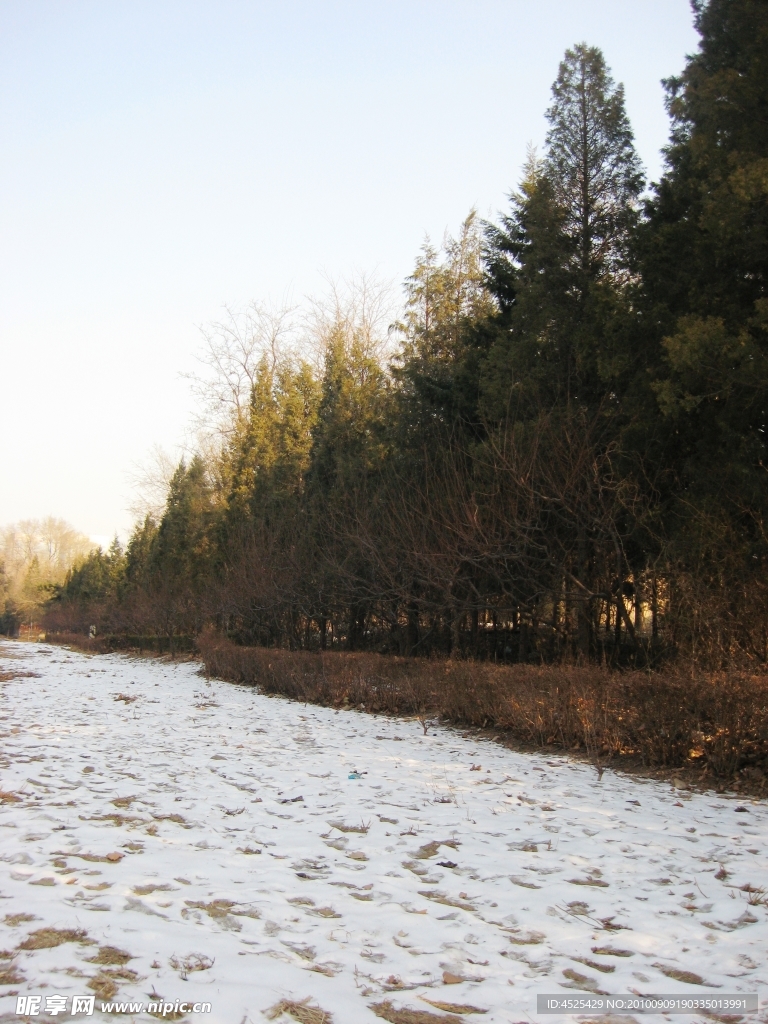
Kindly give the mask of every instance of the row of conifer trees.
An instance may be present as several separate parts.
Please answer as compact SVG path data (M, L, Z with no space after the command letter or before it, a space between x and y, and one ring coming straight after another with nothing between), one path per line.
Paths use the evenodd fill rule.
M545 150L530 154L519 186L497 223L483 224L473 213L439 249L426 243L406 284L400 320L386 319L370 281L316 310L311 326L318 360L307 347L280 344L284 322L257 307L209 336L208 356L217 373L204 384L205 397L219 407L219 440L175 469L163 511L138 524L126 548L95 553L73 571L49 608L49 626L168 637L192 636L210 622L242 643L312 648L372 649L410 655L448 654L523 661L577 658L646 665L679 654L719 664L768 658L766 419L768 409L768 5L762 0L696 0L694 12L701 44L680 75L665 82L672 128L662 180L646 188L623 98L599 50L583 44L566 52L553 85Z

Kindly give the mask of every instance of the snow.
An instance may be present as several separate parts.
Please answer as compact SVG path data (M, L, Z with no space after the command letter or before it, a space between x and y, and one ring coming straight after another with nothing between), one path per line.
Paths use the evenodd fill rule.
M20 950L12 962L23 981L0 988L0 1019L15 1019L16 994L93 995L87 981L117 972L118 1000L210 1001L213 1011L188 1017L214 1024L256 1024L280 1000L309 1000L342 1024L377 1021L370 1005L384 1002L444 1016L426 1001L477 1006L488 1013L462 1019L498 1023L535 1019L537 993L601 990L612 993L750 993L767 984L768 914L757 889L768 889L767 804L728 795L685 791L664 783L627 777L558 755L522 753L433 724L425 736L420 722L307 706L202 676L198 665L116 655L90 656L43 644L0 643L0 789L7 795L0 807L0 948L12 953L40 928L84 929L91 944L70 941L52 948ZM90 962L105 945L125 950L133 957L123 968ZM184 970L184 960L195 953L201 970Z

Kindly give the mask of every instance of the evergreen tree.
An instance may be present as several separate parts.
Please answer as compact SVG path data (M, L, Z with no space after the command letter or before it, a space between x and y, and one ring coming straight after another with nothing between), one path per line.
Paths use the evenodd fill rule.
M762 568L767 558L768 491L765 473L768 414L768 4L751 0L697 0L693 5L701 44L680 76L666 82L672 128L665 173L649 203L639 246L646 305L647 343L655 349L654 388L662 418L657 462L667 471L664 524L669 559L678 565L679 588L698 588L688 606L710 601L710 611L697 617L697 630L706 619L716 623L725 644L759 651L768 609Z
M631 232L636 220L643 180L625 108L623 88L614 84L600 50L581 44L567 51L552 89L553 101L547 113L549 128L544 160L530 153L520 190L512 198L512 212L486 231L488 287L497 299L496 335L484 371L485 411L497 420L518 408L523 414L530 401L543 407L572 402L594 410L617 392L617 377L627 374L628 330L627 314Z
M636 220L638 198L643 186L643 177L625 107L623 85L614 85L601 50L582 43L567 51L552 88L553 102L547 112L549 127L544 172L552 188L554 201L562 215L563 256L569 256L574 284L582 300L586 300L592 283L608 275L616 277L626 273L630 231Z
M393 367L396 379L400 382L399 398L402 406L399 421L412 436L409 442L402 436L400 442L420 444L431 434L477 423L479 366L484 340L475 327L494 312L495 304L486 286L482 255L482 236L476 211L472 210L462 224L458 238L446 235L440 252L427 240L423 246L413 274L406 281L405 316L396 326L401 338L401 346Z

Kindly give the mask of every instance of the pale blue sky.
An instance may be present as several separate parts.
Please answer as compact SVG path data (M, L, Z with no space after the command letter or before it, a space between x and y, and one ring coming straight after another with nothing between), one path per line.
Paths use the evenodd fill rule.
M660 79L679 72L697 41L687 0L273 0L0 0L0 437L0 524L52 513L96 537L130 526L128 473L155 442L171 447L182 435L193 403L180 372L192 368L199 341L197 326L217 318L224 302L240 308L253 299L301 298L322 289L322 276L369 270L399 282L409 272L424 235L454 230L473 204L486 217L501 207L518 178L528 142L542 145L550 87L565 48L582 40L602 48L616 80L624 82L639 153L651 177L658 176L668 128Z

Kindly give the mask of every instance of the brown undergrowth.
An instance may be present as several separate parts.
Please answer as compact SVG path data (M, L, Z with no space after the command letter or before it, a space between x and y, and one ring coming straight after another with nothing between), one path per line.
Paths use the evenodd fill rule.
M768 789L768 677L734 672L691 676L680 673L613 672L598 666L501 666L486 662L414 659L350 652L312 653L239 646L209 630L197 639L207 674L235 682L258 685L262 691L310 703L417 717L426 730L430 719L502 733L509 740L538 748L549 747L578 751L600 762L626 763L647 769L683 769L703 782L761 793Z
M194 651L195 643L194 638L189 636L175 637L172 645L166 637L113 634L107 634L91 637L82 633L63 631L50 631L46 634L45 643L71 647L83 653L100 654L119 652L137 656L166 656L176 660L185 660Z

